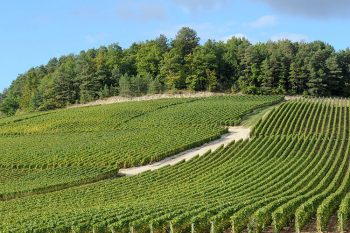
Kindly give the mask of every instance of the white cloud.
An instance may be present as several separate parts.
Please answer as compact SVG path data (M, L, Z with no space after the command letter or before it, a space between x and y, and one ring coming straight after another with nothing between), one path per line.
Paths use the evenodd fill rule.
M225 42L229 40L234 37L235 38L242 38L242 39L244 38L248 40L249 40L248 36L244 35L246 34L241 33L237 33L235 34L229 35L221 38L220 41L224 41Z
M257 2L262 2L270 6L274 10L280 14L281 12L293 15L300 15L311 18L327 19L330 18L350 18L350 1L348 0L287 0L253 0Z
M265 15L254 21L250 23L250 26L254 28L261 28L271 26L273 26L277 24L277 18L275 16L271 15Z
M270 39L273 41L285 40L286 39L294 42L307 41L309 40L308 36L302 34L290 33L283 32L272 36Z

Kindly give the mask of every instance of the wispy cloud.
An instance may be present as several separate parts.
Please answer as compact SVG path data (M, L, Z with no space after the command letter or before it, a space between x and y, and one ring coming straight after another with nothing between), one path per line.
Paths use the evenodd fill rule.
M277 23L277 17L276 17L272 15L265 15L250 23L249 25L254 28L261 28L271 26L275 26Z
M123 1L117 6L117 13L118 17L124 20L129 21L136 21L140 22L157 21L164 20L166 17L166 10L164 6L165 5L153 3L129 2Z
M309 40L308 36L302 34L292 33L283 32L272 36L270 39L273 41L286 40L286 39L294 42L307 41Z
M332 0L334 1L328 0L253 0L253 1L266 3L268 5L277 12L281 13L282 12L287 13L293 15L301 15L305 17L314 18L324 19L335 18L350 18L350 0Z
M182 8L185 12L190 13L197 13L201 11L213 10L217 10L222 8L230 4L231 4L232 1L228 0L173 0L173 2Z

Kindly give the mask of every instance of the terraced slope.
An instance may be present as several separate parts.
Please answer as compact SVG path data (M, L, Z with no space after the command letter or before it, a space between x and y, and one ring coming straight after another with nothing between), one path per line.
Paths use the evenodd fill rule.
M131 177L125 177L43 195L27 197L0 203L0 214L2 218L0 225L0 232L49 232L53 229L57 232L207 232L221 232L232 229L236 232L240 232L248 228L251 232L260 232L270 226L277 233L287 226L291 226L298 232L303 230L307 224L315 217L318 230L323 231L329 230L328 225L331 216L338 212L339 227L347 227L349 212L350 168L349 137L350 104L348 100L310 99L291 101L283 104L256 126L252 140L238 142L207 155L173 166Z
M171 99L128 103L64 110L0 119L0 143L1 147L0 158L0 199L10 199L20 196L51 191L96 181L116 176L119 168L148 164L212 140L218 138L227 131L226 125L234 125L240 121L240 117L262 106L268 105L281 101L281 97L265 96L220 96L205 98Z

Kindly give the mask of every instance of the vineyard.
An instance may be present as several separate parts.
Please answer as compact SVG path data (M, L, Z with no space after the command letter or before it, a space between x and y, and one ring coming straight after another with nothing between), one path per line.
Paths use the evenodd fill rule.
M348 139L350 131L350 101L342 99L298 99L282 103L256 124L249 140L234 142L215 151L188 161L131 177L110 179L40 195L31 195L0 202L0 232L95 232L133 232L172 232L252 232L301 232L305 231L332 232L349 232L350 204L350 144ZM66 110L12 119L0 119L1 145L5 145L0 160L3 167L1 173L6 178L0 178L0 187L7 192L19 192L16 181L30 186L35 186L42 176L44 183L60 183L69 169L80 166L85 169L74 171L68 182L110 172L109 168L116 168L155 161L209 139L217 137L225 131L224 125L238 124L246 114L257 108L279 102L281 97L212 97L204 99L173 100L117 105L111 110L106 106L82 109ZM79 140L78 134L97 142L96 147L89 144L85 151L68 142L69 137L75 137ZM66 144L59 153L49 150ZM39 145L41 139L55 146ZM165 130L172 123L175 133ZM105 111L100 118L96 116L101 109ZM113 138L115 131L122 132L120 136ZM125 140L111 148L112 143L118 143L125 136ZM24 147L31 148L28 152L21 153ZM118 112L114 119L110 119L110 114ZM147 150L142 153L137 150L142 147ZM41 168L35 172L25 172ZM150 145L156 143L154 150ZM129 144L127 138L133 138ZM12 146L17 142L19 147ZM104 144L103 140L111 140ZM104 119L102 125L99 119Z
M282 97L228 96L226 97L218 97L162 100L126 103L111 105L64 110L20 117L0 119L0 142L2 149L0 160L0 167L7 168L36 168L41 169L66 166L84 166L113 167L118 168L146 164L158 161L168 156L207 142L219 137L227 131L225 126L238 124L242 116L256 108L280 101Z
M228 131L225 126L239 124L241 117L257 108L281 101L281 97L263 96L219 96L206 98L171 99L137 102L123 103L111 105L61 110L0 119L0 142L1 146L0 167L0 200L7 200L33 194L38 194L93 182L118 176L118 169L151 163L220 137Z

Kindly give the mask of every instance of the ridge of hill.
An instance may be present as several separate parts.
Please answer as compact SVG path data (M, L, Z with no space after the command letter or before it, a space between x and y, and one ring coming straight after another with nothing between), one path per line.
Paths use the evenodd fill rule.
M123 49L117 44L82 51L78 54L71 54L57 58L53 58L43 65L30 69L15 80L10 87L0 94L0 111L7 115L13 115L24 112L62 108L78 103L84 103L116 95L125 96L139 96L151 94L181 91L205 91L271 95L278 94L318 96L350 96L350 49L336 51L334 47L322 41L304 42L294 42L286 40L252 44L245 38L232 38L226 41L209 40L203 44L199 43L200 39L193 29L186 27L180 29L175 38L170 42L164 35L152 40L134 43L128 48Z

